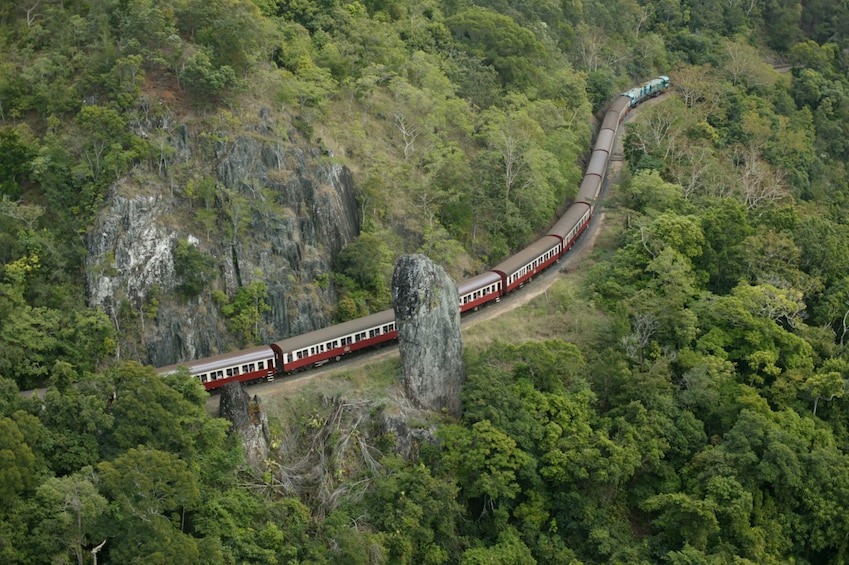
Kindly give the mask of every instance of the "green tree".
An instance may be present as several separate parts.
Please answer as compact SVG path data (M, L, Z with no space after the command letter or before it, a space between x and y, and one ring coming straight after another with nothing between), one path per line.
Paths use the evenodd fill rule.
M682 187L672 183L665 182L657 171L644 169L636 172L627 185L625 193L628 198L626 205L631 209L642 212L653 214L668 211L680 210L683 204Z
M132 152L127 154L126 150L130 143L131 136L126 129L126 123L123 117L116 111L107 107L92 105L81 108L75 120L82 134L83 141L80 150L82 160L79 171L89 177L95 182L99 182L103 173L110 172L110 180L122 172L133 158Z
M226 64L219 67L214 66L207 52L203 50L199 50L188 58L185 65L180 74L181 82L189 88L193 93L206 98L213 98L221 94L224 90L235 82L236 78L235 70Z
M515 96L508 111L494 108L483 113L484 124L480 135L488 150L476 156L477 166L488 168L489 172L483 181L487 197L494 212L498 228L510 241L525 242L532 236L534 227L549 218L558 204L557 196L565 194L562 185L566 183L560 172L556 157L545 149L545 131L532 114L533 108L523 96Z
M40 485L36 493L39 514L42 516L36 529L40 550L53 561L75 562L81 565L85 562L85 554L89 546L99 543L99 538L95 538L95 526L97 519L107 511L108 501L98 492L91 467L73 475L50 478Z
M0 132L0 193L14 200L20 197L32 169L32 162L36 155L36 148L22 140L17 129L11 128L3 128Z
M246 343L258 344L261 336L260 329L263 314L272 310L267 301L268 292L266 283L258 279L248 285L240 287L237 291L232 302L226 301L226 295L217 290L216 295L222 300L221 311L229 321L234 331L241 336Z
M109 371L108 376L114 384L114 400L109 406L114 419L112 427L101 437L103 458L110 459L132 447L144 445L150 448L181 455L186 460L196 462L202 470L200 462L208 458L220 458L219 463L223 464L226 457L221 448L229 444L225 440L226 422L209 418L205 411L205 401L207 394L198 380L182 372L163 379L151 368L129 362L120 365ZM210 464L209 472L218 472L216 466Z
M464 552L459 564L464 565L529 565L537 563L527 545L523 542L515 529L509 527L499 534L497 543L490 547L475 547Z
M461 508L457 501L457 487L451 480L433 477L425 465L406 465L398 459L390 458L382 461L389 473L374 480L374 487L365 497L363 502L375 527L385 533L384 545L387 549L387 559L394 563L444 563L453 561L460 545L458 522L461 515Z
M763 15L769 46L780 51L787 51L796 43L800 35L799 25L802 11L802 3L792 0L768 0L763 8Z
M709 275L709 289L720 294L726 292L742 277L744 263L743 256L746 251L746 237L752 234L753 229L748 220L744 206L737 200L728 198L720 200L711 205L699 215L701 228L705 238L703 253L695 262L697 268Z
M112 427L113 415L103 409L109 404L106 395L80 391L79 388L87 389L90 383L78 383L72 387L79 379L72 367L62 362L57 362L52 371L53 379L62 378L61 373L67 373L68 386L63 390L51 388L44 394L43 402L45 409L41 419L45 427L42 448L51 469L56 473L62 475L74 473L86 466L94 465L101 460L99 440Z
M110 543L106 549L109 560L127 562L141 557L148 563L198 562L200 556L197 541L186 533L188 514L197 508L201 500L197 483L187 464L175 454L140 446L129 450L114 460L101 462L97 469L104 491L111 503L109 512L104 517L104 527L110 535Z
M845 362L832 362L825 370L817 372L806 381L805 385L810 391L811 396L814 400L813 411L815 417L820 399L830 401L843 396L846 390L846 381L844 374L849 373ZM844 371L834 370L826 370L829 368L842 368Z
M223 555L235 562L278 563L282 560L306 560L315 552L318 539L311 530L312 526L310 513L307 507L296 498L285 498L269 501L234 485L229 488L221 488L221 483L217 483L214 487L204 493L204 504L192 518L197 533L207 540L220 540Z
M342 250L334 267L335 272L343 275L356 285L348 290L356 293L358 288L364 290L374 298L370 303L375 311L384 308L390 299L388 282L391 276L394 265L391 251L386 244L385 240L376 233L364 232ZM334 282L339 286L345 280L335 277Z
M521 492L517 477L520 470L531 462L530 457L518 448L514 440L496 428L487 420L474 423L470 429L454 425L446 426L439 431L446 448L444 462L447 467L455 470L466 497L482 499L486 508L492 508L506 500L515 498Z
M485 65L492 65L499 74L503 85L512 84L522 88L532 85L539 73L535 66L545 54L545 49L530 30L522 27L511 18L485 9L474 8L446 18L445 23L459 43L466 46L469 54L481 58Z
M38 480L39 462L37 457L33 450L34 444L33 440L37 440L39 433L39 425L37 419L18 410L13 416L0 419L0 466L0 492L5 500L9 501L35 486Z
M178 289L189 298L200 295L212 280L215 274L215 259L210 255L203 252L194 244L186 240L179 240L173 251L176 273L181 279Z
M684 493L658 494L645 500L642 506L648 511L656 513L656 518L652 521L656 528L662 529L668 538L667 547L676 548L691 546L696 549L703 551L716 542L715 536L720 532L719 523L716 517L717 506L713 501L696 499Z

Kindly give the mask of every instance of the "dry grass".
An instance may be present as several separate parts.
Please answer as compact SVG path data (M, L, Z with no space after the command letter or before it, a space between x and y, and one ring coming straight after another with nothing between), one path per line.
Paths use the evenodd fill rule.
M337 372L331 372L299 381L292 381L284 394L263 395L266 409L270 416L279 417L291 412L292 402L299 403L327 395L334 396L343 396L355 398L370 397L384 397L392 393L400 384L401 371L400 358L397 354L371 363L365 363L353 368Z
M478 324L463 333L464 347L471 351L479 351L485 349L495 342L519 344L529 341L560 339L576 344L581 349L592 344L604 324L603 316L595 310L591 304L583 298L581 289L585 275L581 273L571 273L558 280L548 289L527 304L482 324Z
M496 342L518 344L528 341L559 339L573 343L583 351L593 348L605 332L608 324L605 315L598 310L587 296L585 284L588 271L598 261L615 251L623 223L623 214L615 209L607 209L604 213L605 217L604 224L598 228L591 253L568 267L569 272L559 274L557 280L546 290L525 304L482 323L477 324L463 332L464 347L469 350L480 351Z

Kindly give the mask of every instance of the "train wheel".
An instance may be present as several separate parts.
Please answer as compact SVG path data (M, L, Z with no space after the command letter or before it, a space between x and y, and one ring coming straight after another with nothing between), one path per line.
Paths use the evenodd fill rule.
M341 360L341 356L336 355L338 356L335 357L335 361L338 362Z

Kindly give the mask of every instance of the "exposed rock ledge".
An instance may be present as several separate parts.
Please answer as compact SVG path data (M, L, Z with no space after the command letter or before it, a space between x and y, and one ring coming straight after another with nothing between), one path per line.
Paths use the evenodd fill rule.
M329 273L341 249L358 235L359 223L355 189L350 171L293 133L285 121L264 110L237 134L203 131L201 123L170 125L166 134L175 153L167 164L154 168L136 167L113 185L87 239L86 275L89 305L105 310L120 333L120 356L161 367L242 347L242 338L230 333L223 317L210 299L213 290L223 290L232 298L240 287L259 279L266 283L271 311L264 314L259 329L260 341L265 343L328 325L329 311L336 299L331 286L316 283ZM216 261L216 276L204 293L187 301L174 294L179 283L173 253L179 240L187 240ZM214 226L204 228L195 213L202 205L187 196L185 182L198 182L197 175L207 175L216 185ZM243 205L239 237L232 236L235 197ZM150 124L150 135L167 126Z

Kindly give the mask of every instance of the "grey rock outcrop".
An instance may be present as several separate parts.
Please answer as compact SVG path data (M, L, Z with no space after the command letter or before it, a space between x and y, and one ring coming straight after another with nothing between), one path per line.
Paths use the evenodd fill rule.
M274 121L264 109L253 125L246 126L240 136L202 130L199 124L150 124L146 135L166 137L173 151L169 161L152 169L136 168L113 185L87 239L86 273L89 305L105 310L119 331L122 357L161 366L233 350L241 344L238 336L231 335L217 307L210 301L211 290L222 290L231 297L242 287L258 279L266 283L271 311L264 314L259 331L261 342L268 342L328 325L330 309L335 300L332 288L317 282L329 273L340 250L357 236L360 221L351 171L328 158L327 152L298 139L285 125L285 120ZM216 261L217 274L208 291L187 301L173 295L179 283L173 252L179 240L187 240ZM203 225L196 217L197 208L205 206L187 197L186 180L178 180L176 170L213 171L209 176L215 184L214 225ZM134 342L127 337L130 322L136 335Z
M267 417L263 410L258 396L251 397L239 382L230 382L223 386L220 393L220 416L233 424L232 430L242 439L247 463L259 470L264 470L266 461L269 455L270 434Z
M396 263L392 281L392 296L398 331L403 375L406 394L419 407L436 411L447 410L451 415L459 416L462 409L460 395L465 378L462 356L462 341L460 331L459 303L457 285L442 268L423 255L404 255Z
M384 437L391 438L393 452L407 460L413 460L418 458L421 447L426 444L438 445L437 433L438 427L434 422L428 422L428 414L421 410L410 405L409 398L395 400L392 405L383 407L380 411L379 423Z

